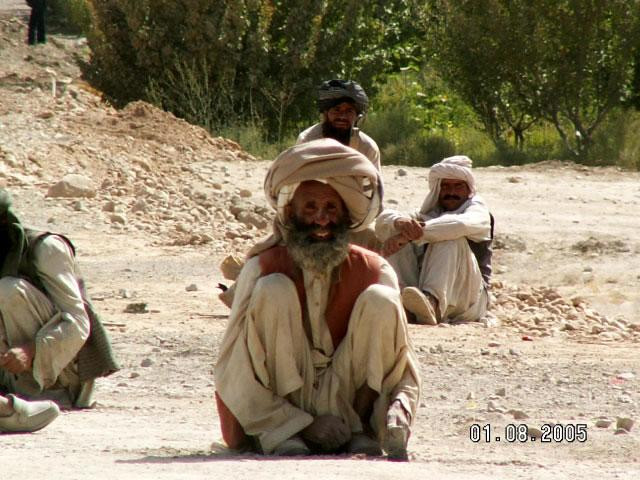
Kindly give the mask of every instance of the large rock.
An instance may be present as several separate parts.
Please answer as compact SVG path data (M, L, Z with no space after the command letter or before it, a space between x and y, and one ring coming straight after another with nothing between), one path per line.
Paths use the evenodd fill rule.
M46 197L61 197L84 198L92 198L96 196L96 189L91 180L85 176L77 174L69 174L64 176L62 180L50 187L47 193Z

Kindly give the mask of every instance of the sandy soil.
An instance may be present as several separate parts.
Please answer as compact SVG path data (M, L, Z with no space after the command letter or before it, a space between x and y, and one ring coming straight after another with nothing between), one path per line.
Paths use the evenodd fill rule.
M409 327L422 365L424 391L410 444L410 463L397 463L353 457L317 457L293 460L240 455L223 448L214 401L213 365L229 311L217 300L217 282L225 282L217 266L227 254L240 255L265 232L270 216L260 188L269 162L255 160L236 145L140 103L118 112L107 105L81 79L73 58L88 55L83 40L52 35L50 43L29 50L24 44L25 22L14 14L20 2L0 0L0 112L0 186L10 189L21 217L31 225L67 234L78 245L79 259L97 306L104 315L123 369L98 383L97 404L93 410L66 412L49 427L33 435L2 435L0 461L5 476L76 478L307 478L580 478L640 478L640 427L615 435L617 416L640 421L640 241L636 236L639 224L640 174L608 168L589 168L552 162L526 167L477 169L479 188L496 218L495 326ZM384 166L388 206L405 209L417 208L426 192L427 169ZM566 435L574 425L586 424L587 441L507 441L508 423L538 428L557 423ZM97 192L94 198L47 198L48 189L69 172L90 176ZM469 435L471 425L491 426L490 441L471 442ZM127 304L146 302L148 313L124 313Z

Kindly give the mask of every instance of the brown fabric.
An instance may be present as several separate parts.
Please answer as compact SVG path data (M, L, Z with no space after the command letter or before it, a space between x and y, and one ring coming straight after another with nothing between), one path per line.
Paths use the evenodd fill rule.
M370 251L354 245L350 245L348 257L341 265L337 282L332 285L327 306L325 317L331 334L334 347L338 346L346 334L352 310L359 295L368 287L378 282L381 269L381 257ZM270 249L260 254L260 263L262 276L277 273L282 273L292 280L295 284L302 311L306 310L306 297L302 272L291 258L285 246L278 246ZM236 418L216 392L215 396L217 404L223 438L229 447L235 449L241 449L247 445L249 438Z
M331 333L334 347L336 348L344 337L348 328L349 318L357 297L369 286L378 282L381 264L379 255L354 245L350 245L349 253L347 259L341 264L337 282L332 284L325 314L327 325ZM259 257L263 275L274 273L282 273L289 277L294 283L297 289L302 311L305 311L306 296L304 290L304 282L302 273L290 257L286 247L279 246L262 253Z

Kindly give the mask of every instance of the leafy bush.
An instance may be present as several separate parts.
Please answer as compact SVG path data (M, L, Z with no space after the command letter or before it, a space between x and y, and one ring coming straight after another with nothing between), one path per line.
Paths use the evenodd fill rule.
M617 165L623 168L640 171L640 112L636 110L630 109L624 112L622 116L625 118L624 125L624 136L617 161Z
M371 80L395 62L387 58L386 43L408 24L397 19L408 17L409 8L403 0L390 0L383 4L375 0L278 0L237 1L233 0L90 0L95 13L94 28L88 38L92 54L90 75L93 81L118 105L137 99L152 99L181 116L193 111L193 106L205 93L210 101L206 106L209 124L261 123L270 138L279 141L301 121L315 116L315 88L323 79L339 77L355 78L371 93ZM179 92L182 80L188 82L185 93ZM193 79L208 85L195 86ZM388 31L386 25L396 26Z
M215 134L233 140L243 147L243 149L257 158L267 160L272 160L276 158L278 154L287 148L295 144L296 140L296 136L288 136L278 143L266 140L265 129L261 124L237 123L215 131Z
M90 30L92 19L91 12L88 0L49 0L48 7L53 21L59 25L65 32L78 35L86 35Z

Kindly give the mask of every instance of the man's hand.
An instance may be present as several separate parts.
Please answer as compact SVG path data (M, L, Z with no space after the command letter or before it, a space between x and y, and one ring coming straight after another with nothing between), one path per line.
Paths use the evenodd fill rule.
M401 234L402 234L410 241L416 240L422 237L423 233L423 226L417 220L409 218L399 218L394 221L394 228Z
M393 236L387 239L383 244L381 254L383 257L387 257L395 253L401 249L411 241L405 235L401 233Z
M35 356L35 344L31 343L11 348L6 352L0 355L0 368L4 368L11 373L18 374L31 370L34 356Z
M304 429L301 433L303 439L318 445L323 451L331 451L336 449L351 439L351 432L349 428L341 418L331 415L321 415L314 418L313 423Z

